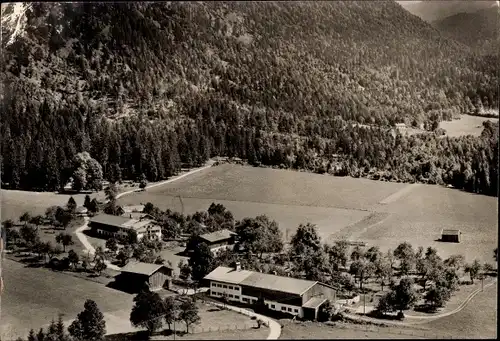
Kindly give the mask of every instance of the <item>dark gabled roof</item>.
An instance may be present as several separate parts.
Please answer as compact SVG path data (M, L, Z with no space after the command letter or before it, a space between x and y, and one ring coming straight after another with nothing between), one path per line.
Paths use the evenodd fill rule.
M450 229L443 229L442 231L442 235L460 235L461 233L461 231L460 230Z
M200 238L207 241L211 243L228 239L230 239L235 233L226 229L221 229L223 230L216 231L214 232L201 235L198 237Z
M90 219L89 223L96 223L120 227L124 224L131 220L130 218L126 218L121 216L116 216L102 213L95 216Z
M122 272L138 274L150 276L161 268L163 267L168 268L168 267L162 264L154 264L139 262L130 262L124 267L120 269L121 271Z

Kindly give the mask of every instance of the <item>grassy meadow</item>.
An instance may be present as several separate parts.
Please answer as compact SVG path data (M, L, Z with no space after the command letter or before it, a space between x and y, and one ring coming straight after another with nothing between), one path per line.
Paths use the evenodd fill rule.
M497 246L497 198L472 194L439 186L395 183L312 174L292 171L224 164L195 174L164 186L160 186L120 198L119 202L127 205L151 202L163 209L168 208L188 214L207 209L212 202L223 203L238 219L265 214L279 223L284 235L291 236L299 224L309 222L316 224L323 239L329 241L342 237L366 242L370 245L379 245L383 250L396 247L400 242L409 241L415 246L435 246L443 257L461 252L468 261L477 258L482 262L493 262L492 251ZM441 229L461 229L463 235L461 244L437 242Z
M446 135L450 137L454 137L466 135L480 136L483 129L483 122L489 120L493 122L498 122L498 118L490 118L468 115L461 115L461 117L459 120L445 121L440 122L439 127L446 130Z

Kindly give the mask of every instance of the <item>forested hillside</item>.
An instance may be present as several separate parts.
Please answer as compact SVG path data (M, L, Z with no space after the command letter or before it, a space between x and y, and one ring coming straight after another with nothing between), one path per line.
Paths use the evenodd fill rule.
M479 53L490 54L494 54L498 55L500 46L499 34L500 32L500 7L494 7L485 9L472 13L460 13L435 22L432 24L441 31L446 33L451 37L463 43L476 49Z
M254 163L357 176L383 177L391 180L446 183L484 193L496 194L498 128L489 126L482 138L439 138L433 134L409 137L393 136L389 128L399 121L433 130L439 121L473 110L475 106L493 107L498 99L497 56L478 56L465 45L442 36L436 29L390 2L245 2L33 4L26 14L26 30L12 44L5 46L2 63L2 80L4 84L2 134L2 182L14 188L50 190L60 187L72 174L76 153L87 151L103 166L104 177L111 180L135 178L143 173L151 181L168 177L180 168L181 163L198 164L212 155L240 156ZM333 163L332 153L340 155L340 164ZM361 123L372 127L358 127L351 123Z

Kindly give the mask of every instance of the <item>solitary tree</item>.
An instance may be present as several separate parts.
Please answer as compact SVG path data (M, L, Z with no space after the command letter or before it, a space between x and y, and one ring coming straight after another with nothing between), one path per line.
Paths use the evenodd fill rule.
M413 280L410 278L403 278L400 282L395 291L396 305L402 313L403 310L411 308L419 298L413 286Z
M348 257L348 243L344 239L340 241L335 241L333 245L327 249L329 257L329 261L334 271L338 271L341 266L345 267L347 263Z
M158 294L149 290L148 288L144 287L134 298L134 304L130 316L130 321L134 327L142 327L147 329L150 335L162 327L162 322L165 312L165 306L164 302Z
M74 269L78 263L79 261L79 257L77 253L73 250L70 250L68 253L68 259L70 263L70 264L73 268Z
M37 337L33 329L30 329L29 334L27 340L30 341L37 341Z
M91 199L89 195L87 194L85 197L83 207L87 208L90 212L90 209Z
M394 256L399 259L400 263L400 271L402 275L408 275L411 270L415 264L415 253L410 243L404 242L397 247L394 251Z
M117 240L115 238L111 238L107 240L105 244L106 248L113 252L117 251L118 247Z
M383 314L385 314L390 313L395 311L395 302L396 300L394 291L390 291L381 297L377 305L377 311Z
M215 265L214 256L207 244L201 243L195 247L191 256L189 259L189 265L192 270L191 276L194 281L199 281L214 269Z
M433 308L434 309L441 307L450 299L451 295L451 290L446 287L438 285L435 285L426 293L425 298L426 302L428 302Z
M38 215L31 217L29 222L35 226L38 231L39 226L43 224L44 220L44 217L41 215Z
M474 262L465 266L465 272L469 273L470 277L472 283L474 283L474 279L477 278L478 275L481 270L481 265L478 260L474 260Z
M36 336L36 340L39 341L43 341L45 340L45 336L43 328L40 328L40 329L37 334Z
M106 270L107 266L105 262L102 258L98 258L95 264L94 269L100 277L102 271Z
M87 300L84 305L84 311L80 312L75 320L71 324L68 329L69 333L77 340L82 341L92 340L93 341L99 341L103 340L106 333L106 326L103 313L98 308L96 303L91 300Z
M198 314L198 308L195 303L194 300L188 297L188 298L184 300L185 301L181 303L180 308L179 319L183 321L185 321L184 322L186 326L186 331L189 332L189 326L190 326L199 322L200 318Z
M68 338L66 334L65 329L64 323L62 319L62 315L60 314L59 314L57 323L56 324L56 330L57 340L60 341L66 341Z
M66 207L67 209L71 214L75 214L77 206L77 204L74 198L72 197L70 197L67 203Z
M30 220L31 218L31 216L29 212L25 212L20 216L19 221L24 223L25 226Z
M56 236L56 242L59 244L63 245L63 252L67 252L65 250L66 246L74 245L71 234L61 233Z
M174 297L170 296L165 299L165 312L164 319L168 326L168 329L171 330L171 326L174 321L178 320L179 307Z

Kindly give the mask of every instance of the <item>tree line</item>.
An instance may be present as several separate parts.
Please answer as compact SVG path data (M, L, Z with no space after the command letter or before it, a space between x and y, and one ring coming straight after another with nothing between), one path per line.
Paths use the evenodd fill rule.
M79 154L86 151L102 168L103 178L110 181L137 180L143 176L149 181L165 179L177 173L183 165L199 165L212 156L238 156L254 164L410 182L445 183L474 192L497 195L497 126L486 128L487 136L478 137L442 138L433 134L394 137L391 128L396 122L435 131L439 121L487 108L496 108L498 79L495 67L499 56L477 55L466 46L442 37L433 29L392 2L378 4L345 2L271 5L264 3L198 4L193 3L157 4L57 4L59 12L71 19L59 34L55 26L57 10L51 10L51 5L35 4L27 15L28 33L6 49L2 71L6 92L1 106L5 114L0 126L2 140L1 177L4 187L29 190L60 190L72 176L80 186L85 179L84 171L99 174L95 162L83 168ZM42 73L39 65L44 63L51 66ZM332 154L340 155L340 163L336 161ZM354 123L373 127L358 127Z

